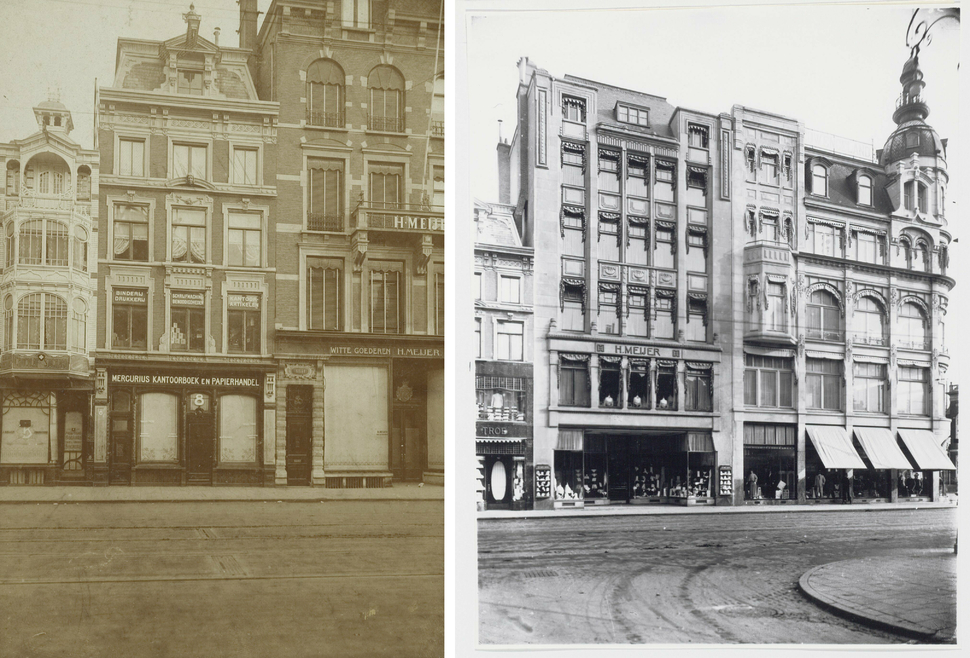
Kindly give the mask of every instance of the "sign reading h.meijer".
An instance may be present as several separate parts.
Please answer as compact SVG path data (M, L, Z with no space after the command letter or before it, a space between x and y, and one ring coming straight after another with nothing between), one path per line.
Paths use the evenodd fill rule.
M408 215L393 215L393 225L395 229L410 230L444 231L444 219L436 217L412 216Z
M388 356L408 358L443 358L442 350L435 348L371 347L330 346L329 351L330 355L339 356Z
M681 355L680 349L675 349L636 345L596 343L596 353L646 357L677 358Z

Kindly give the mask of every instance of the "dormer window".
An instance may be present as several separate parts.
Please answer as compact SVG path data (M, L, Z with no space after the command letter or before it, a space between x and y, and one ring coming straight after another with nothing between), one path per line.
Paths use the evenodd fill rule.
M197 71L185 70L179 70L178 81L178 94L202 95L202 73Z
M563 117L565 120L583 123L586 121L586 103L582 99L566 96L562 96L562 105Z
M827 170L823 165L817 164L812 167L811 192L812 194L822 196L827 196Z
M690 123L688 125L688 143L690 147L707 149L709 144L708 128L706 126Z
M863 175L858 177L858 205L872 206L872 179L867 176Z
M923 213L927 213L927 187L923 182L913 180L906 183L904 187L904 205L907 210Z
M632 124L647 127L649 126L648 110L644 108L639 108L621 104L617 104L616 109L616 118L619 122Z

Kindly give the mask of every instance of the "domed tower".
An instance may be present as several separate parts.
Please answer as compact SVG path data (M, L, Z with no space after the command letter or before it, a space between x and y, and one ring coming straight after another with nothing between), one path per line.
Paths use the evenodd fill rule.
M893 206L893 241L897 246L893 254L894 265L936 273L944 273L947 265L947 246L951 238L945 229L946 223L944 210L948 177L946 159L946 143L926 121L931 110L921 95L925 84L919 65L918 54L914 54L904 65L900 80L902 88L893 117L897 127L889 137L879 155L881 164L890 181L887 190Z

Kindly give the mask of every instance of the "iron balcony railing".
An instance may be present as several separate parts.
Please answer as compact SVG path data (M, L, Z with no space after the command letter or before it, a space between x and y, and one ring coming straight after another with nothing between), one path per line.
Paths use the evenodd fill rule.
M368 127L370 130L384 132L396 132L400 133L404 132L404 122L403 118L379 116L369 115L368 122Z
M317 231L342 231L344 227L343 214L308 213L308 230Z
M307 124L313 126L322 127L345 128L345 117L344 112L327 112L307 110Z

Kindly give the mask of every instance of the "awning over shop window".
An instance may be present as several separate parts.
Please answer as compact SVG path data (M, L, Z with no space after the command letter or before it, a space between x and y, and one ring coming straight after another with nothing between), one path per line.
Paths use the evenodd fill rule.
M956 470L954 466L942 448L936 435L929 431L923 430L899 429L898 433L921 470Z
M808 435L816 449L825 468L847 469L852 468L866 469L865 465L855 449L849 436L844 428L835 426L807 426Z
M898 446L894 436L890 430L885 428L860 428L856 427L854 432L870 461L875 469L910 469L913 467Z
M583 451L583 430L568 430L560 429L559 432L556 450L575 451Z

